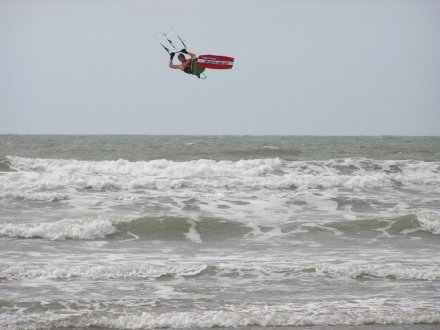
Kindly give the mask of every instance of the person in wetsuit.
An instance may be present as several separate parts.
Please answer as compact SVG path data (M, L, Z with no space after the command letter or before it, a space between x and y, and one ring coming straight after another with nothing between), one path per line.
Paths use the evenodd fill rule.
M170 53L169 69L170 68L175 69L179 69L185 72L186 73L195 75L199 77L200 79L200 74L205 70L197 65L197 57L194 53L190 52L189 53L186 49L182 49L179 54L178 57L179 62L180 60L180 64L174 64L173 61L175 54L174 52ZM185 54L189 55L189 59L186 58L184 54Z

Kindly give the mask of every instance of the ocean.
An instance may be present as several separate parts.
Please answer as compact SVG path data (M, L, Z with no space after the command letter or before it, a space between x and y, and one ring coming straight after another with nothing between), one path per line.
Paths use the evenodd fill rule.
M0 135L0 329L64 329L249 328L279 329L440 329L440 137L394 137L190 136L54 136Z

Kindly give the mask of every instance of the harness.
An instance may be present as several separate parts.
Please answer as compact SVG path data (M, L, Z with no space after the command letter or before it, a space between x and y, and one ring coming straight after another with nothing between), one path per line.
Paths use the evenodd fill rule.
M188 74L193 74L192 70L193 65L192 64L193 60L190 60L186 61L184 65L185 65L185 66L183 71Z
M194 58L185 62L184 70L183 71L188 74L196 75L199 79L205 68L198 67L197 62L198 58ZM201 78L204 79L206 79L206 75L205 78Z

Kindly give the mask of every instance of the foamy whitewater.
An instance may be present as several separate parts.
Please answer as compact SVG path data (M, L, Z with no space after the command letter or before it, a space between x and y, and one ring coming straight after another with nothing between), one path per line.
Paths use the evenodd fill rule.
M302 327L353 326L362 329L381 329L386 325L422 329L436 329L440 323L440 137L229 137L79 136L3 136L0 141L0 329L116 328L125 329L244 327Z

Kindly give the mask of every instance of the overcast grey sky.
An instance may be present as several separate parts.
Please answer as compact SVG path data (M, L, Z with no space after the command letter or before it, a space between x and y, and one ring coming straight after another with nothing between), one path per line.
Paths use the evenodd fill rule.
M440 135L440 1L436 0L210 0L155 0L158 6L149 0L72 0L0 0L0 133L125 134L191 134L358 135ZM168 56L153 38L150 30L159 35L162 29L177 41L167 23L167 19L187 41L188 49L200 55L212 53L236 57L235 69L228 71L206 71L208 79L204 80L167 68Z

